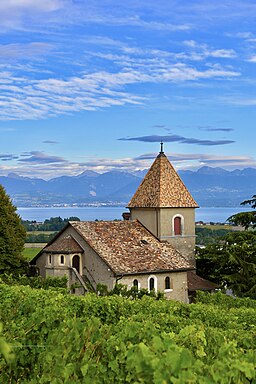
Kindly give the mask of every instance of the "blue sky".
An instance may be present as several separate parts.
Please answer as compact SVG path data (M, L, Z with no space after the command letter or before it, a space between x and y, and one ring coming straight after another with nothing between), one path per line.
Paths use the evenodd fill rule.
M255 147L256 95L256 1L224 0L220 2L204 1L131 0L124 2L109 0L94 1L86 0L9 0L0 4L0 176L15 172L22 176L50 178L62 175L76 175L87 169L103 172L115 169L129 171L147 168L159 150L159 143L163 138L165 150L176 169L196 169L204 165L229 169L256 167Z

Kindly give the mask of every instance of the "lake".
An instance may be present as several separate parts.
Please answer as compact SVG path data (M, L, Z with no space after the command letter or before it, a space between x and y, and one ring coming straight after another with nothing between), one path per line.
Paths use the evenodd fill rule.
M128 210L124 207L51 207L47 208L43 207L37 208L23 208L21 207L16 210L23 220L34 220L41 222L52 217L68 218L72 216L76 216L85 221L104 220L122 219L122 213ZM250 210L250 207L203 207L196 209L196 221L213 222L225 222L227 218L236 213Z

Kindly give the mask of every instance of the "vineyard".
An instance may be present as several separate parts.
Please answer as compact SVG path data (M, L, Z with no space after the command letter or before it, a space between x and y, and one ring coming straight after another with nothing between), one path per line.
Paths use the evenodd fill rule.
M62 288L55 288L47 290L31 288L27 286L12 286L0 283L0 383L40 384L111 383L145 383L168 384L200 383L205 384L218 383L223 384L256 383L255 337L256 309L256 301L248 299L235 299L219 294L213 296L201 294L196 304L187 305L172 301L158 300L146 296L139 300L131 300L117 296L101 297L91 293L84 297L77 297L66 294Z

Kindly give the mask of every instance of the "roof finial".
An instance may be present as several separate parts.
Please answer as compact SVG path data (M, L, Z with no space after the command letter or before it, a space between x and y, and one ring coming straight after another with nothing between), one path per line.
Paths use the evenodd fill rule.
M161 148L159 153L162 154L164 154L163 147L163 143L161 140L160 144Z

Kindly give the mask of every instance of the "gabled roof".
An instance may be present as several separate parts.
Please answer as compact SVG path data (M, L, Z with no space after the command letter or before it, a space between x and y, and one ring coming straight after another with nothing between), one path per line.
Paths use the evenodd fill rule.
M46 246L43 250L44 252L55 253L81 253L84 251L81 247L71 235L67 235L66 237L60 238L62 237L57 237L55 241Z
M70 224L94 250L116 275L143 273L157 273L155 272L190 270L194 268L181 254L168 243L161 242L137 220L129 221L98 221L92 222L88 221L84 222L78 221L70 222Z
M175 207L186 207L197 208L198 206L179 176L164 153L160 152L140 185L128 205L128 208L143 208L150 207L148 208Z

